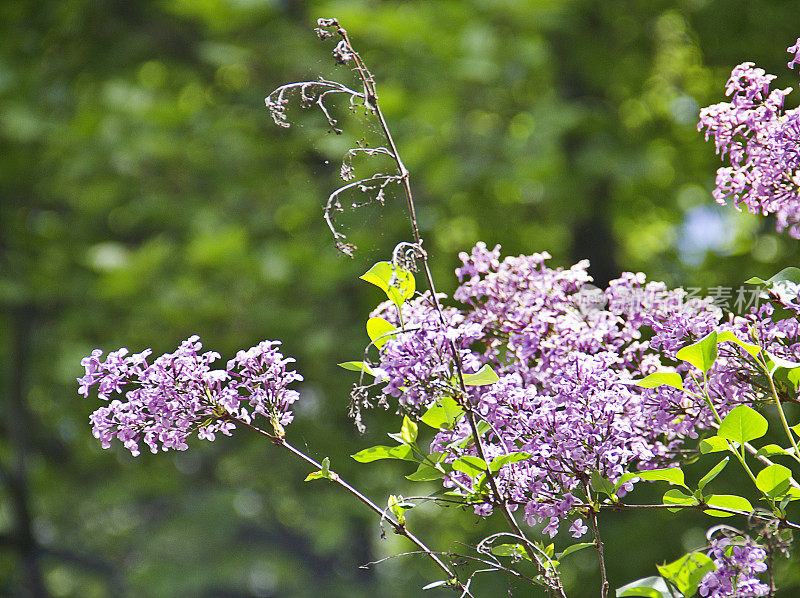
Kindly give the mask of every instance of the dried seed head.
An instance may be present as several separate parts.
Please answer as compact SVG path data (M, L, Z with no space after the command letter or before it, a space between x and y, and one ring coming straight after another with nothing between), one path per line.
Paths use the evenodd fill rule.
M352 60L354 55L350 47L345 40L341 40L333 50L333 55L337 61L341 64L345 64Z

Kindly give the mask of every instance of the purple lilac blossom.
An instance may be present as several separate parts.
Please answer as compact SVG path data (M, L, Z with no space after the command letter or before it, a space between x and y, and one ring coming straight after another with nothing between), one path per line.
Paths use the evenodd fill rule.
M785 97L791 92L791 88L770 91L770 85L776 77L746 61L734 68L726 86L726 95L732 96L731 102L712 105L701 110L698 130L705 131L705 138L714 137L717 152L723 159L727 158L731 165L718 169L713 197L722 205L731 199L739 210L744 207L754 214L776 214L778 231L788 228L791 237L800 238L800 109L784 110ZM797 43L787 50L795 56L788 64L789 68L800 63L800 38Z
M588 531L588 527L584 524L582 518L577 518L570 527L569 530L573 538L580 538Z
M788 68L793 69L795 64L800 65L800 38L798 38L793 46L788 47L786 51L793 55L792 59L787 63Z
M110 448L112 440L117 439L135 456L140 455L140 443L144 442L152 452L187 449L186 439L195 431L201 439L214 440L217 433L230 435L237 419L249 423L253 415L258 414L284 426L292 421L291 404L297 400L299 393L286 387L303 377L285 367L295 359L285 358L277 349L278 341L265 341L246 351L240 351L227 365L227 369L212 369L212 364L221 357L215 352L200 353L202 346L198 336L192 336L181 344L175 352L162 355L149 363L152 349L129 356L126 348L112 352L102 361L102 350L96 349L80 362L85 367L85 375L79 379L79 393L88 398L91 387L97 386L98 397L109 404L94 411L90 418L94 436L100 440L103 448Z
M452 342L455 346L464 372L473 372L479 370L482 364L468 349L469 345L481 337L481 328L478 324L464 322L464 315L452 308L443 309L441 317L435 310L428 292L402 305L403 327L395 304L389 301L382 303L370 316L383 318L402 330L385 345L381 354L380 377L387 380L382 393L397 398L401 404L414 413L441 396L451 394L454 374Z
M765 550L750 539L742 542L734 542L729 538L712 539L708 556L712 558L716 569L706 574L698 586L699 595L710 598L739 598L765 596L769 593L769 586L758 579L756 575L767 570Z
M730 330L745 341L755 323L764 328L764 342L776 342L798 332L771 322L764 311L721 322L722 314L710 299L688 299L683 289L670 290L662 283L646 281L643 274L626 273L612 282L598 301L585 260L567 269L547 267L548 253L500 259L499 245L490 250L481 242L469 254L461 253L462 265L457 271L461 283L454 295L463 308L444 307L441 318L425 294L402 306L403 331L383 346L377 366L384 395L394 397L406 411L418 415L443 395L458 396L453 347L468 374L488 363L501 379L493 385L466 387L466 399L491 430L483 438L487 460L520 450L532 457L503 467L496 474L497 488L513 508L522 508L528 524L545 523L544 533L553 535L579 502L591 473L596 470L615 481L625 472L671 465L680 459L676 451L684 441L711 427L715 417L705 404L674 388L641 389L631 382L655 371L689 371L689 364L674 366L677 350L715 330ZM717 365L708 375L716 408L723 417L736 405L757 399L751 386L737 376L744 358L737 346L724 342ZM439 430L430 450L445 453L448 462L477 452L468 441L472 430L464 417L450 430ZM443 482L448 489L471 488L474 482L465 472L453 471ZM396 306L386 301L373 313L400 327ZM488 501L477 506L476 513L487 516L493 509ZM620 496L634 487L631 480L621 488ZM697 392L691 379L686 377L686 387ZM790 356L791 350L774 348L781 355Z

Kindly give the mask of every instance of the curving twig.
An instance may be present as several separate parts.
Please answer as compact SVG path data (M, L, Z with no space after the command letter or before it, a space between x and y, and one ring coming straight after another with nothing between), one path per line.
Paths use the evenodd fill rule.
M333 236L336 247L343 253L349 257L353 257L353 252L357 248L353 245L345 242L346 235L336 230L334 214L344 212L339 197L343 192L356 188L363 192L375 192L374 200L384 204L386 186L394 182L400 182L400 178L396 175L387 175L378 173L370 177L352 182L341 187L332 192L329 196L324 209L324 219ZM353 207L359 207L355 203Z
M341 178L345 181L353 180L354 176L353 174L354 168L352 162L354 157L360 153L370 157L381 155L386 155L394 159L394 154L387 147L378 147L374 148L360 144L358 147L350 148L343 157L340 172Z
M325 97L332 94L343 93L350 96L350 109L355 110L358 105L356 100L365 98L364 94L351 89L341 83L321 78L316 81L298 82L282 85L268 95L265 99L265 103L275 124L288 129L291 125L286 115L286 107L289 102L287 94L293 91L299 93L302 107L308 109L315 105L322 111L333 132L341 134L342 130L337 127L338 121L332 117L325 103Z

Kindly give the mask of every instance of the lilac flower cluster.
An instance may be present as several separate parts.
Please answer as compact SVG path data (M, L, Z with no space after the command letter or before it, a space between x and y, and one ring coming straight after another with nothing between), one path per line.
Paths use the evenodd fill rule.
M708 556L712 558L716 569L706 574L701 581L698 588L700 595L709 598L744 598L766 596L769 592L769 586L758 579L757 574L766 571L767 567L765 562L766 556L765 550L750 539L740 542L735 542L730 538L726 537L721 539L712 539Z
M547 522L546 532L555 535L561 522L571 514L593 470L610 479L618 479L625 471L671 464L678 444L710 425L714 417L705 405L672 388L642 389L630 383L654 371L668 369L660 354L672 360L679 347L718 328L722 312L708 299L685 301L684 290L669 290L661 283L647 282L643 274L626 274L611 283L595 309L586 309L585 293L591 280L585 260L566 270L548 268L546 253L500 259L500 246L490 250L481 242L469 254L461 253L462 266L456 271L462 284L453 295L465 308L446 307L440 317L427 295L402 305L403 331L383 346L377 367L384 394L394 397L411 413L419 413L443 395L462 396L490 428L484 439L487 460L521 450L533 457L501 468L496 477L499 488L510 504L523 506L528 523ZM733 360L730 367L712 373L712 386L720 391L719 409L723 414L740 402L753 400L749 386L731 378ZM476 453L475 447L465 441L472 433L464 418L451 430L441 430L430 450L447 453L450 461ZM475 372L487 363L501 377L494 385L458 387L453 347L466 373ZM466 473L454 472L444 482L449 488L470 487L473 481ZM375 313L400 326L395 306L387 301ZM487 515L493 508L486 502L475 511ZM585 526L575 523L570 532L583 533Z
M685 387L697 394L703 393L692 366L677 359L678 349L713 332L731 331L743 341L756 342L786 360L800 360L800 325L796 319L773 319L774 306L767 302L747 315L724 319L711 298L687 300L683 289L669 290L663 283L646 281L644 274L625 273L602 291L591 286L585 260L567 269L547 267L548 253L500 259L500 246L490 250L481 242L469 254L461 253L462 266L456 271L461 283L453 295L464 307L444 307L440 316L428 294L402 305L402 321L394 304L386 301L374 312L402 330L382 347L375 371L385 397L395 397L407 412L418 415L444 395L468 402L489 429L482 439L487 460L520 451L532 457L503 467L496 474L497 487L509 504L523 508L528 524L545 523L544 531L553 536L585 496L587 482L593 470L614 481L626 472L674 464L679 461L677 450L684 441L713 426L715 415L703 401L668 385L646 390L631 383L657 370L683 373ZM717 413L723 418L735 405L755 403L760 397L747 378L759 372L749 356L734 343L721 343L716 364L708 374L708 389ZM430 451L446 453L448 462L477 453L469 423L462 417L451 430L439 430ZM456 355L464 373L476 372L487 364L500 376L496 384L460 387L456 374ZM454 471L443 482L448 489L473 488L474 481L466 472ZM788 286L772 300L799 313L798 298ZM493 505L488 501L475 507L478 514L490 515ZM569 532L583 534L585 525L575 522ZM633 489L629 481L619 494ZM601 295L588 302L586 295Z
M698 130L705 130L706 139L714 137L717 152L724 159L727 154L730 166L718 168L714 196L718 203L725 204L729 197L740 207L745 205L751 213L776 214L779 231L788 227L790 236L800 239L800 109L784 110L784 101L792 88L769 90L776 77L746 61L734 69L726 86L726 94L732 96L731 102L715 104L701 110ZM800 37L796 44L788 49L794 58L788 63L789 69L800 62Z
M291 405L299 396L296 391L288 389L289 384L303 378L297 373L286 368L294 359L284 358L277 348L279 341L265 341L246 351L241 351L227 363L227 369L212 369L212 364L221 356L215 352L201 353L202 345L197 336L192 336L181 344L175 352L162 355L149 363L152 350L130 355L125 347L110 353L102 361L102 351L98 348L80 362L85 367L85 375L79 379L79 393L88 398L91 387L96 386L99 399L110 402L90 415L94 436L100 440L103 448L110 448L112 440L117 439L135 456L140 455L140 443L144 442L152 452L187 449L186 439L195 431L201 439L214 440L217 433L231 435L236 419L249 424L254 414L259 414L279 425L286 425L292 421Z
M411 411L417 411L439 397L452 394L456 383L455 376L453 346L464 371L469 372L476 371L483 365L469 349L469 345L481 337L481 326L464 322L464 315L452 308L445 308L440 315L435 311L429 292L403 305L402 312L404 325L402 327L396 305L389 301L380 304L370 317L381 317L401 330L382 350L378 376L387 381L383 389L384 394L397 398L401 404Z

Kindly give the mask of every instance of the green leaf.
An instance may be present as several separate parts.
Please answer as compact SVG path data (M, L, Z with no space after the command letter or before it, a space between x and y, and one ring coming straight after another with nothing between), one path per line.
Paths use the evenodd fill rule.
M638 476L634 473L629 472L622 475L614 485L615 494L626 482Z
M621 487L627 482L631 480L636 477L636 473L627 472L629 473L623 473L614 485L614 494L618 494L617 493Z
M746 284L760 285L767 284L765 280L759 277L752 277L743 282Z
M524 452L514 452L499 456L490 462L489 468L492 473L496 473L505 465L511 463L516 463L530 458L534 455Z
M796 298L796 292L785 283L789 282L797 284L800 283L800 269L793 267L789 267L782 270L766 281L757 277L750 278L746 283L753 284L761 284L775 296L784 302L788 299L790 300Z
M788 491L791 486L791 470L779 464L772 464L760 471L756 477L756 484L757 488L772 498L784 495Z
M441 479L445 474L445 472L433 467L426 463L421 463L416 472L404 477L411 481L429 481Z
M555 550L553 542L547 545L540 541L536 541L535 546L539 548L546 555L551 558L555 556Z
M390 333L398 331L394 326L384 319L379 317L373 317L368 320L366 325L367 333L370 339L377 348L381 348L389 339L393 337Z
M422 422L431 427L438 430L442 428L451 429L462 415L465 414L463 410L453 398L449 397L443 397L437 400L435 404L431 406L421 418Z
M713 330L707 336L693 344L684 347L677 352L677 358L689 363L704 373L706 373L710 370L717 358L717 333Z
M487 491L488 481L485 472L476 478L473 488L474 495L479 496L483 494Z
M418 425L407 416L404 417L401 429L401 437L404 444L412 444L416 441L418 432Z
M791 372L799 368L800 368L800 363L795 362L778 357L769 352L764 352L768 359L767 363L770 373L773 373L779 369L783 368ZM793 377L797 377L796 373Z
M776 444L769 444L764 446L758 450L755 456L758 457L765 456L763 457L784 456L790 456L794 453L794 449L792 448L785 449Z
M650 374L643 379L636 381L636 385L645 388L656 388L665 385L681 390L683 390L682 380L680 374L672 372L655 372Z
M330 461L329 457L325 457L321 464L321 469L315 472L310 473L303 481L310 481L318 479L326 479L331 480L335 479L336 474L330 471Z
M729 450L729 445L725 438L718 436L712 436L701 441L700 446L700 450L702 454L706 454L716 452L725 451Z
M665 504L684 505L697 505L699 503L695 497L688 495L677 489L669 489L663 496L663 503ZM679 507L674 509L667 509L672 512L676 512L681 510Z
M463 375L464 384L468 386L480 386L493 384L499 380L498 376L488 364L486 364L476 373Z
M704 476L700 480L698 483L698 486L701 491L705 488L705 486L718 476L725 467L729 461L730 457L726 457L722 460Z
M730 331L723 331L717 335L717 343L726 342L726 341L733 342L749 353L750 355L755 357L761 350L760 346L748 343L741 340Z
M726 508L749 513L753 511L753 507L747 499L743 497L735 495L711 495L704 502L709 506L713 506ZM735 514L721 511L709 509L704 511L707 514L716 517L729 517Z
M476 426L478 433L481 437L493 428L488 422L484 421L479 421Z
M478 457L467 455L455 461L452 464L453 469L467 474L473 479L486 471L486 464L484 460Z
M366 463L383 459L396 459L414 461L413 452L411 447L406 445L392 447L386 446L374 446L363 450L350 456L356 461L362 463Z
M773 283L787 281L797 284L800 284L800 268L794 267L788 267L783 269L768 280L768 282Z
M386 294L389 299L399 307L408 299L413 296L415 289L415 280L412 273L405 269L393 265L389 262L384 261L376 263L368 272L359 277L364 280L382 289Z
M405 524L405 511L409 510L414 507L414 504L405 501L402 495L390 495L387 503L387 507L392 513L400 524Z
M705 554L697 552L685 555L673 562L662 566L657 566L658 571L665 579L676 587L678 591L685 596L693 596L697 590L699 584L705 574L716 569L713 560Z
M375 375L370 365L365 362L361 361L350 361L337 364L338 366L350 371L362 371L373 376Z
M752 408L746 405L739 405L732 410L724 419L718 431L718 436L742 444L759 438L766 434L768 427L768 423L766 419Z
M560 560L567 556L571 554L589 547L593 547L596 545L592 542L587 542L585 543L577 543L569 546L562 552L558 555L558 559Z
M591 473L590 479L591 487L597 492L601 492L608 495L609 497L613 497L616 489L613 483L601 475L598 470L596 470Z
M683 471L678 467L672 467L674 468L669 468L643 471L634 473L643 480L652 481L666 481L673 484L685 487L685 480Z
M752 277L745 282L745 284L761 284L770 286L777 282L788 281L796 284L800 284L800 269L793 267L787 267L782 270L767 280L764 280L758 277Z
M800 385L800 367L790 369L787 373L787 378L793 386L795 390L798 390L798 386Z
M630 597L649 598L671 598L670 592L669 588L663 578L656 576L643 578L616 589L616 598Z

